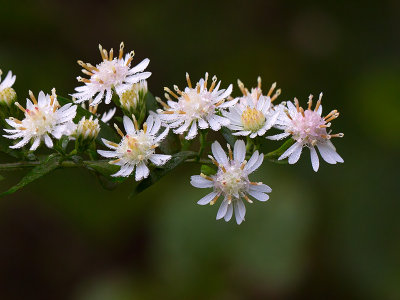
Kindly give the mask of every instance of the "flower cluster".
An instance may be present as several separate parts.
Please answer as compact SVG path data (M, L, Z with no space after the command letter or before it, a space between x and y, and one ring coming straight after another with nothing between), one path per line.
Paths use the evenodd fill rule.
M83 73L90 78L76 78L85 84L76 88L71 100L56 95L55 89L49 94L40 91L37 99L31 91L24 107L16 100L16 93L12 87L16 78L10 71L2 82L0 76L0 116L5 115L5 137L11 140L9 148L23 148L30 142L28 153L36 150L42 142L63 157L102 175L122 178L111 182L121 182L132 175L137 182L152 176L143 186L150 185L157 176L152 173L170 169L187 160L203 163L201 174L192 176L190 182L195 187L213 190L198 201L199 205L214 204L222 197L216 218L229 221L234 214L238 225L245 220L246 209L245 202L252 203L253 199L266 202L272 189L264 183L251 181L248 177L263 164L266 141L288 139L283 146L273 152L277 159L293 164L298 161L304 147L310 149L312 168L317 172L319 168L317 149L323 160L330 164L343 163L342 159L331 142L331 138L344 137L342 133L331 133L331 122L340 115L334 110L322 117L321 94L313 109L313 95L309 97L307 110L301 107L298 100L276 103L281 91L274 82L264 94L261 78L257 78L257 86L248 90L239 79L238 85L241 95L233 97L233 84L223 88L215 75L210 80L208 72L194 85L186 72L186 87L181 89L174 85L173 90L165 87L165 101L148 93L147 79L152 74L146 70L150 59L145 59L135 66L131 66L134 55L133 50L124 56L124 44L121 43L118 55L114 57L113 49L108 51L99 46L102 61L95 65L78 61ZM215 132L223 130L222 135L228 143L226 153L218 141L207 141L207 133L210 129ZM104 101L107 105L113 102L115 106L102 114L98 113L99 104ZM19 118L8 108L16 106L23 112L23 119ZM199 135L199 150L194 152L192 141ZM75 148L70 151L67 144L71 140L75 140ZM277 130L281 132L272 136L266 133ZM113 119L115 131L108 124ZM118 122L122 123L124 131L118 126ZM106 160L97 160L98 154ZM151 110L158 102L159 108ZM105 146L110 150L101 150Z

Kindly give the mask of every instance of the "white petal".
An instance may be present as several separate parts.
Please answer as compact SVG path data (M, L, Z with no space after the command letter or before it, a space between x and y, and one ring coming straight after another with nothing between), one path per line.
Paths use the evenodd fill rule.
M137 165L136 169L135 178L136 181L140 181L142 179L147 178L149 174L149 170L147 166L142 162L141 163Z
M53 143L51 138L46 134L45 136L44 134L44 139L45 143L48 148L52 148L53 147Z
M37 149L40 144L41 139L40 137L36 137L31 147L30 148L31 151L33 151Z
M237 140L234 145L234 150L233 154L234 156L234 160L240 162L238 163L242 163L244 161L246 154L246 146L244 141L242 140Z
M336 152L328 146L324 144L318 144L317 146L320 153L322 157L327 163L332 164L336 164L336 160L335 159L332 155L332 152Z
M209 180L206 179L199 175L193 175L195 176L191 176L191 185L197 188L209 188L214 186L214 185L213 181Z
M234 206L236 221L239 226L242 223L243 219L240 214L239 212L238 201L234 201Z
M210 201L211 201L219 194L216 192L212 192L208 194L202 198L196 203L200 205L205 205L210 203Z
M228 159L226 154L217 140L212 144L211 148L214 158L216 159L218 163L224 165L228 164Z
M238 205L239 213L242 219L246 218L245 217L246 212L246 208L242 200L241 199L237 199L239 200L236 200Z
M157 143L163 140L167 135L169 131L169 129L167 126L164 131L153 141L156 143Z
M284 133L279 134L271 136L266 137L267 139L272 140L280 140L285 138L289 136L291 134L289 133L284 132Z
M227 223L231 218L233 213L233 206L231 202L228 206L228 208L224 218L224 219Z
M185 138L186 140L190 140L194 138L197 134L197 121L195 121L197 120L193 121L190 129L188 133Z
M228 201L226 198L221 204L217 213L216 219L218 220L224 217L227 211L228 205Z
M268 200L269 199L269 195L265 194L266 193L250 190L248 192L249 196L250 195L256 199L263 202Z
M319 159L316 151L314 147L312 145L310 148L310 154L312 165L314 171L317 172L319 168Z
M289 157L288 162L289 164L293 164L297 162L299 159L301 155L302 151L302 149L303 147L299 145L292 153Z
M255 161L253 165L248 167L247 169L246 167L246 170L248 173L249 174L253 172L260 167L263 161L264 155L262 154L261 153L258 157L257 161Z
M113 151L107 151L101 150L97 150L98 153L102 156L108 158L113 158L117 156L117 153Z
M123 119L123 123L126 133L132 135L136 133L135 127L132 120L128 117L124 115Z
M302 147L302 145L296 142L297 143L295 143L284 152L278 159L279 160L285 159L287 157L293 153L298 147Z
M255 191L257 192L268 193L272 192L272 190L268 185L262 184L258 184L260 185L250 185L249 190Z
M158 154L154 154L149 157L150 161L157 166L161 166L165 164L170 158L171 160L171 155Z

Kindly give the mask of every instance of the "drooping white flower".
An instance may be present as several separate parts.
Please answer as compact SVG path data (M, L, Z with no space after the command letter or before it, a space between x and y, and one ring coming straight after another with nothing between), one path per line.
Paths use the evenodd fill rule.
M311 160L314 171L318 171L319 165L319 159L315 147L318 148L322 158L329 164L343 163L344 161L337 152L330 139L334 137L344 137L343 133L333 134L327 130L331 125L331 121L337 118L339 114L336 109L332 111L326 116L322 118L322 106L321 106L322 92L314 110L311 109L313 96L310 95L308 103L308 109L306 110L299 106L298 99L294 99L295 104L289 101L287 104L286 114L280 118L278 128L285 130L285 132L280 134L275 135L267 138L274 140L279 140L291 136L296 142L279 157L279 161L288 157L289 164L293 164L297 162L301 155L303 146L310 149Z
M234 211L235 213L236 221L239 225L245 218L246 209L242 199L252 204L252 200L247 196L249 195L260 201L266 201L270 198L268 194L272 191L270 187L260 182L251 182L248 177L250 173L256 170L263 162L263 154L259 154L258 151L254 152L248 162L245 160L246 152L246 147L244 141L238 139L234 146L233 154L228 144L229 158L218 142L212 143L212 149L213 157L209 156L218 167L217 174L211 176L207 176L203 174L197 175L191 177L191 183L194 187L201 188L213 188L212 192L208 194L196 203L203 205L209 204L213 205L221 195L224 198L217 213L217 220L223 218L228 222L231 218Z
M210 128L216 131L229 124L229 118L217 115L220 110L234 105L237 101L231 100L226 102L232 91L232 84L226 89L219 89L221 81L217 83L217 77L213 76L211 86L207 88L208 74L206 72L205 78L200 80L193 89L188 73L186 77L188 85L182 92L177 86L174 86L176 93L167 88L164 88L166 92L165 97L168 99L167 104L158 99L163 106L165 110L158 110L160 117L165 124L174 129L174 133L178 134L182 134L187 131L186 139L189 140L194 138L198 134L198 129L203 129ZM173 101L167 93L177 99L177 102Z
M9 106L16 100L16 93L14 89L12 87L15 82L16 78L16 76L12 74L10 70L7 74L7 75L2 82L1 79L2 72L0 69L0 104L3 103Z
M120 95L119 93L121 107L127 112L131 113L131 114L135 112L138 106L140 106L144 103L144 99L147 92L148 91L147 82L146 80L142 80L137 83L132 84L130 88L122 93Z
M271 96L276 86L276 83L273 84L266 96L262 95L261 84L261 78L258 76L258 84L257 88L252 88L250 93L244 86L242 82L238 79L238 85L244 96L238 98L238 103L234 106L229 108L229 111L222 111L223 115L229 119L230 123L227 127L234 132L233 135L246 136L253 138L257 136L263 136L267 130L269 130L276 122L281 112L280 110L275 108L272 103L280 94L281 90L279 88L271 98Z
M57 101L57 97L55 93L55 89L52 90L52 95L44 94L41 90L37 100L31 91L29 92L31 100L27 99L26 105L26 109L21 106L18 102L14 103L25 113L25 118L21 121L17 119L13 118L6 119L6 122L15 129L4 129L9 135L3 135L10 139L14 139L23 138L17 143L9 148L20 148L27 144L30 140L34 140L29 150L36 150L43 139L47 147L52 148L53 146L53 142L50 135L59 140L64 135L70 136L77 126L72 121L76 114L76 106L69 103L61 107Z
M86 117L82 117L82 119L77 123L75 134L77 138L81 137L82 139L87 140L95 140L98 135L100 131L100 126L98 120L99 119L93 119L93 116L91 116L87 119Z
M143 129L139 129L137 122L134 116L132 116L134 123L129 117L124 116L123 121L124 127L127 134L125 136L120 129L115 125L116 129L122 138L121 142L118 144L102 139L103 143L113 151L108 151L98 150L98 153L104 157L109 158L115 158L117 159L109 162L122 167L120 170L111 176L118 177L128 177L136 167L135 180L138 181L148 177L149 173L148 163L151 162L157 166L163 166L171 157L170 155L156 154L155 151L159 144L166 136L170 128L166 128L160 135L159 133L161 126L161 120L155 115L150 115L143 125Z
M123 58L123 52L124 44L121 43L119 52L119 56L114 58L112 49L108 52L99 45L100 53L102 57L103 61L95 66L78 60L78 64L84 68L82 72L90 77L89 79L78 77L77 80L86 84L76 88L76 92L72 96L76 98L78 103L87 100L94 99L91 105L99 104L105 97L105 103L109 104L112 98L113 90L120 94L131 87L131 85L151 76L151 72L143 72L149 64L149 59L145 59L133 68L131 68L131 62L134 55L133 51L127 54Z

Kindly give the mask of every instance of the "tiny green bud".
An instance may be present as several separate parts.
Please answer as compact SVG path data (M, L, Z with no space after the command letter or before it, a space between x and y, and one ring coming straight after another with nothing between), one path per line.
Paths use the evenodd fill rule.
M6 104L9 108L17 99L17 95L15 91L12 87L7 87L9 88L5 88L2 90L0 90L0 104Z

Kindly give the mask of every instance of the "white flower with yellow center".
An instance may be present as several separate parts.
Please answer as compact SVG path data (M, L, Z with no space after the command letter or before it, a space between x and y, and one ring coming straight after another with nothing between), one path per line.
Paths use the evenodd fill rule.
M228 222L231 218L234 211L235 213L236 221L239 225L245 218L246 209L242 199L252 204L252 200L247 196L249 195L260 201L266 201L270 198L268 194L272 191L270 187L260 182L251 182L247 176L253 172L263 163L263 154L259 154L258 151L254 152L248 162L245 160L246 152L246 147L244 141L238 139L234 146L233 154L228 144L229 154L229 159L219 143L215 141L212 145L212 150L213 156L209 156L219 169L216 174L212 176L207 176L203 174L197 175L191 177L191 183L194 187L201 188L213 188L213 192L208 194L196 203L203 205L209 204L213 205L222 195L223 199L217 214L216 220L223 218Z
M144 97L148 91L147 82L146 80L141 80L140 82L133 84L130 88L119 95L122 108L129 112L133 113L133 111L138 107L136 106L140 105L140 101L144 101Z
M37 100L31 91L29 92L31 100L27 99L26 105L26 109L21 106L18 102L14 103L25 113L25 118L21 121L17 119L13 118L6 119L6 122L15 129L3 129L11 135L3 135L10 139L15 139L22 138L22 140L9 148L20 148L27 144L30 140L33 140L30 150L36 150L43 139L47 147L51 148L54 146L50 135L59 140L64 135L68 136L73 133L76 125L72 121L76 114L76 106L70 103L60 107L55 93L55 89L52 90L52 95L44 94L41 90Z
M130 66L134 55L133 51L127 54L123 58L123 52L124 44L121 43L119 52L119 56L114 58L112 49L108 52L99 45L100 53L102 57L103 61L95 66L78 60L78 64L84 68L82 72L90 77L89 79L78 77L77 80L86 84L76 88L76 93L71 96L76 97L78 103L92 98L94 99L91 105L95 105L101 102L104 97L105 99L105 103L109 104L112 98L113 90L120 94L131 87L131 85L151 76L151 72L143 72L149 64L149 59L145 59L135 67L131 68Z
M108 151L98 150L98 153L104 157L109 158L117 158L109 163L121 166L120 170L111 176L118 177L128 177L136 167L135 180L138 181L148 177L149 173L149 169L146 165L150 162L157 166L163 166L171 157L170 155L156 154L155 150L168 133L168 127L158 136L161 126L161 121L157 116L150 115L143 125L143 129L139 129L137 122L134 116L133 117L134 123L129 117L124 116L123 121L124 127L127 134L125 136L120 129L115 125L116 129L122 138L121 142L118 144L102 139L103 143L113 151Z
M15 74L14 76L10 70L2 82L1 79L2 72L0 69L0 104L4 103L9 106L16 100L16 93L12 86L15 82L16 78Z
M84 139L94 140L98 135L100 131L100 126L98 120L99 119L93 119L93 116L90 116L88 120L86 117L82 117L82 118L77 125L75 133L76 137L81 137Z
M200 80L193 89L188 73L186 77L188 85L182 92L177 86L174 86L176 93L167 88L163 88L178 101L173 101L167 93L165 96L168 100L166 104L159 99L157 99L163 106L165 110L158 110L160 117L165 124L174 129L174 134L182 134L187 131L186 140L194 139L198 132L198 128L203 129L210 128L215 131L220 130L222 126L226 126L230 123L228 118L218 115L220 110L234 105L237 101L233 100L225 102L232 92L232 84L226 89L219 89L221 81L217 83L216 75L213 77L211 86L207 88L208 74L207 72L205 78Z
M317 147L322 158L329 164L343 163L344 162L336 150L330 139L336 137L343 137L343 133L333 134L327 130L331 125L331 121L337 118L339 114L336 109L332 111L326 116L322 118L322 106L321 106L322 92L314 110L311 109L313 96L310 95L308 103L308 109L304 111L303 107L299 107L298 99L294 98L295 106L291 101L287 102L286 114L280 118L280 124L276 127L285 130L285 132L268 138L274 140L279 140L291 136L296 142L279 157L279 161L288 157L289 164L293 164L297 162L301 155L303 146L310 149L311 160L314 171L318 171L319 165L319 159L315 147Z
M262 136L273 126L274 126L280 114L280 110L275 108L272 103L280 94L280 90L279 88L271 98L271 96L276 86L276 83L273 84L266 96L262 95L261 84L261 79L259 76L258 81L258 87L252 89L250 93L244 86L242 82L238 79L238 85L244 96L238 98L238 103L227 111L223 111L223 115L229 119L230 123L227 127L234 132L233 135L246 136L253 138L257 136Z

